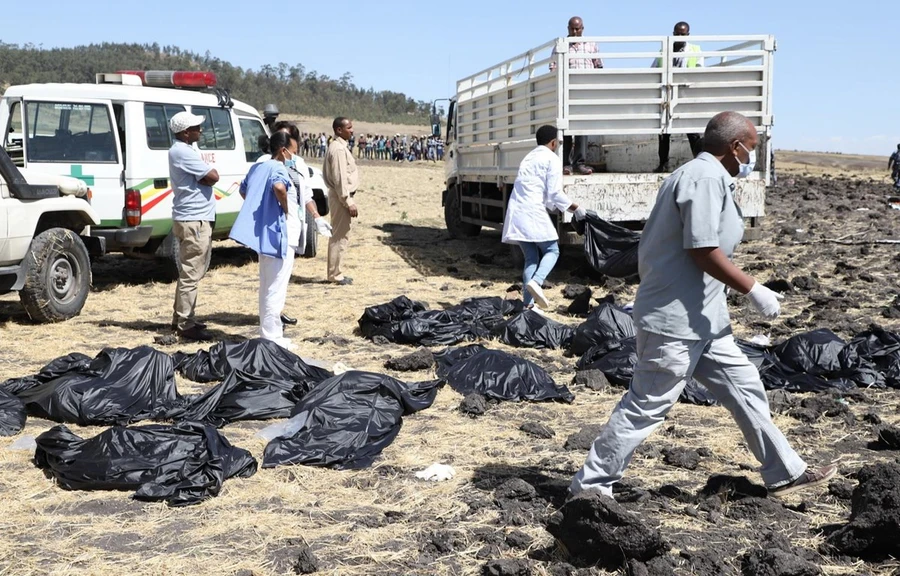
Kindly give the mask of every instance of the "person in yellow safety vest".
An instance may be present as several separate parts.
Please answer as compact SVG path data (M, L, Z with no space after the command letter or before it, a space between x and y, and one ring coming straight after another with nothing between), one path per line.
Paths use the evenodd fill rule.
M703 58L690 53L701 53L701 47L685 42L674 42L673 47L675 52L681 54L685 53L689 54L673 57L673 66L680 68L695 68L704 66ZM658 152L659 164L655 172L666 172L670 149L670 134L659 134L659 147ZM692 153L695 158L702 150L702 134L687 134ZM683 21L676 24L673 31L673 36L689 36L691 31L688 23ZM663 59L657 58L654 62L653 67L661 67Z

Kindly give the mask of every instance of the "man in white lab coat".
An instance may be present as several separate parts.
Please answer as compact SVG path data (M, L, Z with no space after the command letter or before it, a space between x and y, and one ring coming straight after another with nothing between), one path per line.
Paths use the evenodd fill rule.
M502 239L504 243L518 244L524 255L525 263L523 276L524 304L531 309L536 304L541 308L548 308L549 304L542 290L542 284L555 265L559 257L558 234L555 225L548 213L548 209L573 212L577 221L584 218L585 210L572 203L564 194L562 188L563 164L557 152L559 146L558 131L554 126L546 125L537 129L536 136L538 146L525 157L520 165L515 183L508 204L503 229Z

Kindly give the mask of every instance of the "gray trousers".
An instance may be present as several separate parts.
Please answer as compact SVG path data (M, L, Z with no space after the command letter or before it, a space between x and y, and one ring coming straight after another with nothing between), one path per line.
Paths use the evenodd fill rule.
M804 473L807 467L771 419L767 397L757 369L738 348L732 336L703 341L682 340L637 330L637 363L630 387L611 414L608 422L594 442L584 465L572 481L569 492L576 494L587 489L594 489L611 496L613 484L620 480L636 449L664 420L665 416L678 399L688 379L692 377L704 385L731 414L739 427L752 453L762 465L760 472L766 486L773 488L789 483Z

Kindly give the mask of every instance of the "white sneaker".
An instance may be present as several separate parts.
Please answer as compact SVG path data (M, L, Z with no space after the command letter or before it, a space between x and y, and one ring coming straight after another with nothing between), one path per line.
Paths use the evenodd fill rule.
M541 308L534 304L530 305L527 309L539 315L547 317L546 316L546 312L544 312Z
M541 287L533 280L532 280L527 283L526 288L531 295L539 306L546 309L550 307L549 301L546 298Z

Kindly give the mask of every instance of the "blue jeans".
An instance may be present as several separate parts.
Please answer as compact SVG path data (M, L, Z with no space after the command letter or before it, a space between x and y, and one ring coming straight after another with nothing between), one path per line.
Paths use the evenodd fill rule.
M523 277L523 301L526 306L530 305L533 301L531 294L525 289L525 285L532 280L541 286L546 278L553 269L559 257L559 246L556 240L543 242L518 242L523 253L525 262Z

